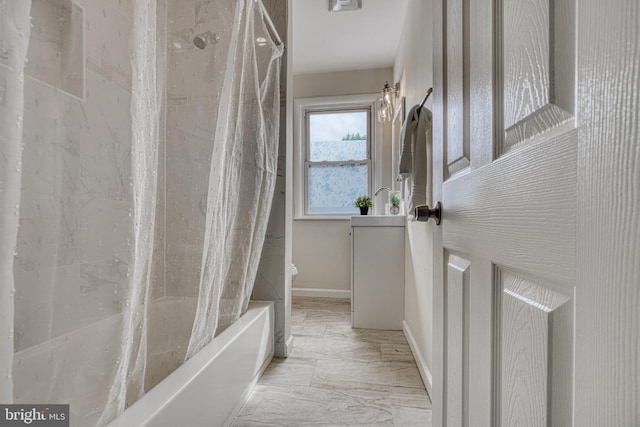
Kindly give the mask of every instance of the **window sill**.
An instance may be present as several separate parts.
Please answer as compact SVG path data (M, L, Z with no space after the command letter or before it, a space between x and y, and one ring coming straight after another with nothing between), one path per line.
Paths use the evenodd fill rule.
M352 215L322 215L306 216L302 216L294 218L294 221L350 221L352 216L358 215L356 214Z

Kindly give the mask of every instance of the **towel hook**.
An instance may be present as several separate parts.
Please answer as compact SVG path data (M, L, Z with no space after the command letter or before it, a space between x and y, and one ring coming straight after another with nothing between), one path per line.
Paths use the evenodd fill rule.
M429 88L427 91L425 98L422 101L417 110L420 111L428 99L431 94L432 94L433 90L433 88Z

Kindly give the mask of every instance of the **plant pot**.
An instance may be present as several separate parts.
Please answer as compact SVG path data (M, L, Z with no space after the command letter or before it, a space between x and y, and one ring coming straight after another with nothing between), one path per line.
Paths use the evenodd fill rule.
M368 215L368 212L369 208L367 207L362 207L358 208L360 209L360 214L363 215Z
M400 208L401 192L399 191L390 191L389 194L389 214L394 215L398 215L400 212Z

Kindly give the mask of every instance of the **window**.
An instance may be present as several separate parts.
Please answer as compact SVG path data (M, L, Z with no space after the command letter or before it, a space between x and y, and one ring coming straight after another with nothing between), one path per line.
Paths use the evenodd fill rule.
M370 185L372 173L371 138L371 108L366 107L359 108L314 110L310 109L305 110L305 127L306 127L304 172L305 176L305 197L304 210L306 215L350 215L358 212L353 203L358 196L370 194Z
M377 101L380 97L379 93L305 98L297 98L294 102L294 137L292 141L293 167L293 190L294 216L296 220L348 220L351 215L359 214L359 210L353 206L354 199L362 195L372 195L372 189L383 182L383 168L377 165L384 155L382 144L382 125L375 120L377 113Z

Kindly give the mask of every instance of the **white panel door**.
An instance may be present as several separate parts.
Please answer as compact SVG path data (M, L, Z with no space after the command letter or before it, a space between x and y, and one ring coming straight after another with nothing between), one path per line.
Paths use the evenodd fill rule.
M509 427L514 426L640 426L640 164L639 120L640 66L640 8L638 0L599 1L551 0L434 0L434 201L443 201L442 224L434 227L434 291L433 426Z

